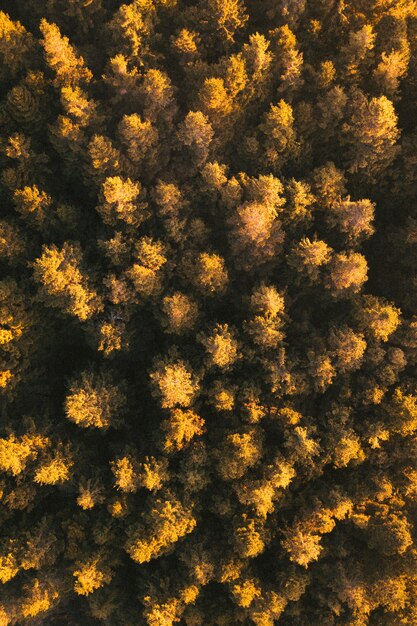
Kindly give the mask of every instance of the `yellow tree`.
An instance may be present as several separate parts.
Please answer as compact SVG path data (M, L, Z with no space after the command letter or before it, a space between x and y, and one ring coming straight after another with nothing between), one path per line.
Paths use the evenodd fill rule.
M81 249L79 245L66 242L60 250L55 245L43 246L43 253L34 263L34 278L40 285L40 292L45 301L71 315L77 317L80 321L84 321L101 309L101 302L96 292L89 287L89 281L82 273L80 267L82 260Z
M287 24L271 32L274 52L276 56L275 61L279 73L280 83L278 88L281 93L291 96L294 90L298 89L302 84L303 54L299 51L296 37L293 32Z
M332 250L328 244L324 241L316 239L312 241L308 238L304 238L293 246L287 259L290 266L295 269L300 279L313 283L319 280L322 275L324 269L330 262Z
M368 265L365 258L362 254L353 252L343 252L334 255L329 265L329 273L327 286L331 289L332 293L335 297L345 297L360 291L364 283L367 279Z
M171 551L179 540L192 532L197 525L197 521L192 512L173 496L167 495L166 497L152 500L148 511L144 517L144 524L139 529L132 528L126 547L128 553L134 561L140 564L147 562Z
M134 182L128 178L124 180L120 176L107 177L103 184L100 199L101 201L97 209L106 224L117 225L119 219L129 225L138 225L144 218L144 209L147 205L140 201L139 198L141 191L141 187L139 183Z
M2 67L0 75L3 78L10 74L14 76L23 68L27 65L35 50L35 41L33 37L24 27L19 21L13 21L6 12L0 11L0 57L2 61Z
M374 97L369 99L358 89L353 95L350 103L352 114L344 126L344 141L348 148L347 159L348 168L351 173L359 173L368 180L373 180L390 165L397 154L399 149L396 144L399 134L397 124L398 118L393 104L386 96Z
M386 342L399 326L401 322L401 311L396 307L382 298L370 295L364 295L357 307L356 314L356 318L362 331L367 334L369 334L378 340Z
M179 142L189 150L195 164L199 167L207 160L209 153L210 145L213 139L214 133L213 129L207 116L200 111L190 111L186 116L184 120L179 126L177 135Z
M109 25L109 30L119 52L123 52L129 60L142 64L148 50L150 40L157 18L155 3L151 0L133 0L133 2L122 4L115 13Z
M201 333L198 338L208 353L208 365L217 367L222 369L226 369L233 365L239 357L238 350L238 344L235 338L235 332L226 325L217 324L210 334Z
M42 44L45 52L46 61L49 66L55 73L55 84L58 86L70 85L75 86L81 84L89 83L92 78L92 73L85 65L84 59L79 55L70 43L68 38L62 35L57 25L49 23L44 19L41 20L40 29L43 36Z
M207 252L201 252L197 257L189 260L185 265L184 269L187 277L192 284L197 288L199 292L208 295L218 295L224 293L227 287L229 278L227 270L225 266L225 259L218 254Z
M248 270L272 260L280 250L284 239L284 235L281 222L277 218L277 211L273 205L265 203L248 201L239 206L229 221L231 227L230 242L237 266Z
M162 309L163 317L162 322L166 332L170 333L181 334L188 332L195 326L198 318L198 307L195 301L189 296L181 292L176 292L171 295L165 296L162 301Z
M272 167L274 172L278 172L288 160L297 156L300 147L297 141L294 123L293 109L287 102L281 100L277 105L270 105L270 110L264 115L264 119L259 128L263 136L263 143L265 150L265 160L266 164Z
M248 20L248 16L246 12L244 3L240 0L210 0L204 5L209 18L221 39L226 42L233 42L236 31L243 28Z
M199 389L199 384L189 365L176 355L172 355L155 361L154 368L150 375L153 387L153 393L160 401L162 408L189 407L192 403Z
M92 427L104 429L116 425L120 422L122 413L126 402L126 398L120 386L114 383L110 375L104 373L100 374L96 374L84 371L81 376L73 381L71 385L65 401L65 409L66 417L74 423L84 428Z
M148 119L143 119L137 114L131 115L125 115L120 122L118 128L118 132L127 152L127 155L133 164L133 170L135 174L140 173L146 164L146 172L158 166L158 155L159 157L158 144L159 136L158 131L154 124Z
M194 437L202 435L205 429L205 421L197 414L191 410L185 410L178 408L172 410L169 417L161 422L161 428L164 432L163 445L164 450L168 452L175 451L179 451L184 449Z

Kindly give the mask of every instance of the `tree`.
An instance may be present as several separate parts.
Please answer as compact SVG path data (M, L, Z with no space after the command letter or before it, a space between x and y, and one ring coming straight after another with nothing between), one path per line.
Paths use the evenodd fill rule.
M298 226L299 224L308 225L311 223L314 211L315 197L311 192L311 188L309 184L304 181L296 181L295 179L291 179L287 185L286 189L287 201L283 210L286 222L290 225Z
M154 190L154 199L157 206L159 215L160 215L166 232L168 237L177 243L183 239L185 226L187 221L184 214L187 207L187 203L182 196L181 192L175 184L158 180Z
M289 559L301 566L308 568L311 562L318 560L323 549L320 541L322 537L318 534L314 534L306 532L299 528L289 530L285 533L285 537L282 542L282 546L289 555Z
M279 91L287 95L291 96L294 90L300 87L302 83L303 55L298 49L296 37L288 25L285 25L271 32L279 75L280 80Z
M48 447L51 443L48 439L41 436L36 436L24 435L18 439L13 433L6 439L0 439L0 469L4 472L8 472L15 476L21 474L25 469L27 464L36 458L41 450Z
M139 59L139 64L142 63L145 56L149 52L148 47L148 42L156 21L157 17L154 3L144 0L135 0L128 4L122 4L114 15L109 25L110 32L119 51L124 53L131 60Z
M403 436L406 436L414 433L417 428L417 399L414 393L400 387L397 387L394 391L390 403L390 408L392 412L391 423L392 421L394 430Z
M132 182L129 178L124 180L118 176L106 178L102 187L101 204L96 208L102 216L104 223L117 225L117 220L121 220L125 222L129 225L138 225L144 219L143 214L146 204L142 203L138 200L141 190L140 184Z
M144 120L136 113L131 115L125 115L120 122L118 127L118 131L122 142L126 148L128 157L133 162L134 171L140 173L145 163L153 168L157 168L158 146L159 135L157 129L151 121L146 119Z
M205 6L207 14L215 27L215 29L220 38L226 42L233 42L236 31L244 27L248 19L245 9L244 3L239 0L226 0L224 3L219 0L210 0Z
M333 328L330 333L329 338L329 347L336 365L337 369L343 373L347 371L358 369L361 365L362 361L367 345L363 335L355 333L350 327L342 327L337 329Z
M178 138L181 144L189 148L194 161L197 167L200 167L207 159L209 155L209 148L214 136L214 132L208 118L200 111L196 112L190 111L180 125L178 131Z
M280 317L284 314L285 308L285 300L283 295L277 291L277 290L274 286L263 283L252 293L250 301L251 311L256 314L274 318L279 316Z
M13 579L19 572L19 567L15 556L12 551L8 552L4 551L5 552L0 558L0 583L4 584ZM10 545L11 550L12 549L13 545Z
M208 295L220 294L224 292L228 283L228 273L225 267L224 259L218 254L206 252L201 252L196 259L190 260L190 265L187 264L185 270L191 283L201 292Z
M26 584L25 592L20 602L19 611L20 615L24 618L32 618L44 613L47 613L57 602L60 595L56 584L51 581L35 578L32 584Z
M242 558L254 558L262 553L265 548L266 534L261 524L257 523L254 519L248 519L244 516L241 521L242 525L235 529L235 542L237 554Z
M77 564L78 569L77 569L72 573L75 578L74 589L77 594L82 595L89 595L104 585L109 583L111 580L111 574L109 569L100 563L100 557L92 557L88 560Z
M293 247L288 257L288 264L297 271L302 279L306 279L310 282L315 282L319 280L323 270L330 262L332 250L325 241L317 240L312 241L308 238L304 238Z
M110 139L104 136L95 134L91 139L88 146L88 157L89 161L86 170L87 175L92 177L97 183L103 183L107 176L116 176L120 169L121 156L119 151L114 147Z
M274 172L279 172L289 159L296 158L299 150L299 145L296 139L296 132L294 126L293 108L288 103L281 99L277 106L271 104L269 112L265 114L263 122L259 127L264 137L265 157L266 164L272 167Z
M191 511L185 509L179 500L169 496L164 499L161 498L154 500L144 520L145 525L139 530L132 529L126 548L129 555L136 563L142 564L170 552L179 540L190 533L195 529L197 522Z
M128 456L124 456L119 458L111 463L113 473L115 478L115 482L117 489L127 493L133 493L137 491L139 487L139 464L137 460Z
M176 36L172 40L172 45L175 51L184 63L191 62L199 57L199 46L201 39L197 33L184 28L182 28Z
M12 118L23 127L35 127L39 124L41 115L40 110L40 101L36 94L25 85L21 84L14 87L7 93L7 102L6 106L9 113Z
M35 352L33 333L35 320L28 313L23 292L12 278L7 278L0 282L0 335L0 389L10 393L20 381L22 374L29 365L29 356L31 352Z
M195 436L201 435L204 431L204 420L197 414L190 410L183 410L178 408L172 411L170 417L162 422L161 427L165 434L163 442L163 447L167 452L174 451L178 451L184 449Z
M199 335L199 339L205 348L208 355L208 360L209 366L216 366L223 369L231 366L238 358L238 345L234 337L235 334L233 330L229 330L228 326L217 324L211 333L207 335L203 333Z
M329 271L328 286L336 297L351 293L357 293L361 289L363 284L367 279L368 266L365 257L359 253L351 252L335 254L332 259L329 266Z
M97 293L89 288L88 279L81 273L80 266L82 259L82 253L79 245L66 242L60 250L55 245L48 247L44 245L42 255L34 263L34 278L40 285L41 296L53 306L61 309L68 314L76 316L80 321L84 321L96 313L101 307L101 303Z
M389 338L396 330L400 324L400 319L401 311L396 307L390 304L383 299L368 295L364 295L361 304L358 306L356 315L361 328L364 332L369 333L378 340L386 342Z
M317 197L320 198L320 202L324 207L329 208L334 204L337 204L346 191L346 179L342 171L337 168L333 162L328 162L328 163L318 168L313 171L313 189Z
M284 237L281 224L277 217L277 211L273 206L256 202L246 202L238 208L229 221L231 227L230 242L235 258L235 266L246 268L261 265L271 260L280 250Z
M326 215L326 219L333 228L339 229L350 245L357 245L361 240L369 237L375 232L372 224L374 216L375 208L373 204L368 200L351 201L349 197L332 206Z
M208 118L215 128L225 121L224 120L231 112L233 108L232 100L226 89L224 81L222 78L206 78L200 90L198 98L202 111Z
M240 95L244 97L244 93L248 91L249 80L246 68L245 60L241 54L237 55L231 55L228 59L225 65L225 84L228 91L232 97L234 99Z
M73 381L70 386L69 393L66 398L65 403L65 411L67 419L84 428L93 427L105 429L116 424L120 421L120 414L127 400L119 386L114 384L109 376L105 374L93 374L87 371L82 373L80 379Z
M44 49L46 61L55 74L55 85L58 86L88 84L92 78L92 73L85 65L83 58L77 54L67 37L61 35L61 32L56 24L52 24L43 19L40 25L40 29L43 36L42 45Z
M176 106L174 96L175 92L168 74L158 69L150 69L145 72L141 88L141 92L144 102L144 113L146 118L152 121L157 120L171 122L176 112Z
M407 74L410 57L410 50L407 42L404 42L402 47L397 50L394 49L388 53L384 51L381 56L381 60L373 72L374 79L383 94L392 99L396 98L399 87L400 80Z
M261 597L261 591L256 581L252 579L245 579L233 585L232 590L233 597L236 599L238 605L246 608L250 606L255 599Z
M140 74L137 67L132 67L126 55L121 54L117 54L109 59L103 79L106 85L111 91L111 96L110 101L116 104L124 104L127 98L135 103L139 102L141 98L140 79Z
M390 165L398 152L396 144L399 133L397 126L397 116L392 102L385 96L376 97L369 99L360 91L355 91L351 103L351 114L344 128L344 141L347 147L347 164L349 172L360 174L368 180L372 181Z
M2 80L7 77L9 73L14 76L29 64L31 55L34 53L36 46L33 35L27 31L23 25L18 21L13 21L6 12L0 11L0 54L2 61L2 71L0 75Z
M368 543L371 548L380 550L385 554L389 554L402 553L412 546L411 525L407 518L399 511L389 514L385 505L377 508L376 514L370 518L367 530L369 533Z
M88 98L88 95L78 86L65 85L61 90L61 102L66 114L72 118L82 126L97 126L102 119L99 112L97 103L93 100Z
M238 432L227 435L223 444L222 449L218 455L218 462L217 471L223 480L232 480L243 477L248 469L256 464L260 459L262 455L262 438L259 431L253 428L247 432L239 433Z
M167 261L165 254L165 248L161 241L154 241L150 238L145 237L140 239L136 246L136 251L137 261L131 268L126 271L126 275L133 284L135 290L140 298L146 298L152 296L158 295L162 290L163 285L162 280L162 271Z
M22 231L13 219L2 219L0 222L0 256L3 262L8 262L14 265L21 263L27 250L28 242Z
M376 35L371 25L365 24L360 30L349 33L349 39L346 45L342 47L341 53L344 64L344 70L348 76L355 80L356 76L367 66L372 58L372 51L375 45Z
M271 74L273 58L273 54L270 50L270 43L266 37L258 32L249 35L249 42L243 45L242 50L242 54L245 64L245 68L254 86L251 91L254 98L258 95L262 98L264 91L268 89L265 84Z
M22 189L14 191L14 200L16 209L21 216L31 224L38 228L43 226L45 221L48 219L48 215L52 200L49 194L43 191L40 191L36 185L32 187L25 187Z
M145 457L144 462L140 465L139 476L140 485L150 491L158 491L163 488L164 484L168 482L170 477L168 470L168 463L167 459L163 458L159 460L154 457Z
M272 286L261 284L258 288L253 291L250 300L250 307L253 317L245 323L245 328L255 344L266 349L271 348L275 348L282 342L284 335L282 328L284 322L285 308L285 301L283 296Z
M56 451L48 453L45 455L35 472L34 477L34 482L43 485L58 485L66 482L70 480L72 475L71 471L74 464L71 452L61 446L59 446Z
M162 302L163 322L167 332L171 333L182 334L191 330L196 324L198 316L198 307L195 301L187 295L180 292L176 292L171 295L165 296Z
M155 395L160 401L162 408L172 408L177 406L184 407L190 406L199 388L198 382L187 364L178 357L173 359L166 359L156 360L153 370L150 375Z

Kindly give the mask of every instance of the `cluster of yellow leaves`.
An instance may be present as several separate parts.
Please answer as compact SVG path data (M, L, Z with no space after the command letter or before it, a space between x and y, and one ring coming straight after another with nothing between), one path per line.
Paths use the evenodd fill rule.
M42 291L53 306L61 308L69 314L77 317L80 321L84 321L100 310L102 306L96 292L90 289L87 278L83 275L80 269L81 257L81 252L78 246L66 243L59 250L55 245L43 246L43 255L34 262L34 277L42 286Z
M50 440L40 435L24 435L19 438L12 434L6 439L0 439L0 470L11 473L14 476L21 474L25 469L29 461L35 460L39 452L50 446Z
M162 408L173 408L177 406L187 407L190 406L199 388L198 383L186 363L179 359L173 360L157 361L155 370L150 375L156 396L160 398Z
M109 569L101 564L99 556L77 564L77 569L72 573L75 578L74 589L77 594L82 595L89 595L104 585L109 583L112 577Z
M112 380L106 374L100 375L92 375L85 371L78 380L74 381L65 402L65 411L68 419L78 425L85 428L92 427L105 429L112 425L116 424L120 421L121 413L125 405L126 399L124 394L118 385L114 384Z
M154 502L151 510L147 518L147 528L142 530L139 534L133 533L133 539L128 542L127 549L132 559L138 563L144 563L156 558L170 550L175 543L180 539L193 531L196 526L197 522L191 511L187 510L179 501L173 498L167 499L159 499Z

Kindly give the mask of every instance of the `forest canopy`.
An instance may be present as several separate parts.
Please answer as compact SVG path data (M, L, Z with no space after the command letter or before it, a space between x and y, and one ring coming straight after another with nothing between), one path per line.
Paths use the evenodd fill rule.
M417 4L415 0L125 0L0 0L0 626L416 626L417 620Z

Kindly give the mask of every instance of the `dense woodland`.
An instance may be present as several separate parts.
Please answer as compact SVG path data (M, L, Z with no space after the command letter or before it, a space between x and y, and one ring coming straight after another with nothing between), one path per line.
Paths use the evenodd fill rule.
M127 0L0 0L0 626L274 626L417 626L417 1L405 0Z

